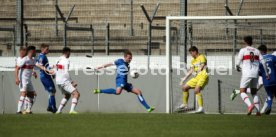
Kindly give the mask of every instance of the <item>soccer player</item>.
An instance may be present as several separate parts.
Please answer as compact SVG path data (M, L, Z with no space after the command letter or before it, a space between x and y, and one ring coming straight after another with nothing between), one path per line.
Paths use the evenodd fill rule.
M46 55L49 53L49 45L45 44L41 44L41 52L38 57L37 60L36 66L39 68L40 68L40 79L45 89L49 94L48 103L47 111L54 113L57 111L56 104L55 95L56 91L54 83L52 79L51 75L49 75L48 70L52 69L50 68L48 60Z
M21 74L21 70L18 66L22 60L26 55L26 48L24 47L20 47L19 52L19 57L16 58L15 74L16 78L15 76L16 80L16 85L20 86L19 85L21 80L21 77L19 77L19 74ZM20 92L20 97L18 103L18 107L17 112L18 114L22 114L22 110L21 110L23 105L25 104L26 92Z
M198 105L198 110L194 113L204 113L203 104L203 99L201 91L202 91L208 82L209 78L208 74L207 61L206 57L202 54L200 54L197 47L193 46L188 50L193 58L191 64L192 64L191 68L188 72L185 77L181 79L182 88L183 92L183 105L182 103L179 109L185 109L188 107L189 89L194 89L195 94ZM195 77L194 77L187 82L187 83L183 85L183 82L191 76L194 71L196 73Z
M35 66L35 60L34 58L36 54L36 48L33 46L29 46L27 49L27 56L26 56L19 61L16 68L21 69L21 70L19 75L20 79L19 85L21 94L18 104L18 108L17 113L20 114L22 113L21 108L23 104L24 99L27 104L26 114L32 114L32 111L31 111L33 104L34 97L35 95L35 91L33 87L31 79L32 75L36 78L36 74L33 70Z
M149 106L146 102L144 98L140 89L136 88L133 87L131 83L128 83L128 73L130 68L129 65L132 59L132 53L128 50L127 49L124 53L124 59L118 59L112 63L109 63L98 67L95 69L100 69L116 65L116 73L117 71L116 80L116 89L111 88L107 89L96 89L92 92L94 92L94 94L102 93L109 94L120 95L123 90L127 90L126 91L134 94L137 95L138 99L143 106L145 107L148 112L152 112L154 109L154 108Z
M56 83L58 86L58 87L62 92L63 95L64 93L64 98L62 99L59 107L56 113L58 114L62 112L62 110L66 104L69 99L70 99L71 95L73 96L72 101L71 108L69 114L76 114L78 113L75 109L77 105L80 95L80 94L77 89L77 84L73 81L71 79L69 72L70 61L69 60L71 49L67 47L64 47L63 50L63 54L58 60L56 66ZM54 72L50 71L51 74Z
M264 87L267 93L267 96L266 101L262 110L261 113L270 114L271 111L273 98L276 92L276 56L267 54L267 47L264 45L262 45L259 47L258 48L263 56L264 60L266 61L266 65L268 69L268 71L270 78L269 80L265 79L266 75L264 69L264 68L261 64L260 67L260 74L263 78Z
M240 64L242 63L242 75L240 85L240 90L241 94L240 94L242 99L248 107L248 115L251 115L253 109L256 107L257 111L256 115L259 116L260 114L260 109L259 98L257 95L257 88L258 80L259 66L260 62L261 62L265 69L264 68L266 79L269 79L269 75L267 71L267 67L259 50L253 47L252 46L253 42L253 38L250 36L245 36L244 39L244 44L245 42L244 48L241 49L238 56L237 66L236 64L237 71L241 70ZM253 97L254 104L251 104L251 102L246 93L246 88L251 88L251 93Z
M236 97L239 93L240 95L240 90L238 89L234 89L231 95L230 96L230 100L233 101ZM263 80L261 76L259 76L258 80L257 91L259 91L263 86ZM247 94L251 94L251 89L249 88L247 88L246 91Z

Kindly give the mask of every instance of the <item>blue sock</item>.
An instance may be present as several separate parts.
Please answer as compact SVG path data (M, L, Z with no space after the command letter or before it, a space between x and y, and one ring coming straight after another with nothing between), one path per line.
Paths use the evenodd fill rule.
M116 90L112 88L108 88L110 89L102 89L101 88L100 93L111 94L116 94Z
M49 94L48 101L48 108L51 108L52 104L51 100L51 96Z
M266 102L268 106L266 107L270 109L271 109L273 101L273 93L269 91L268 90L267 95L268 95L267 100Z
M151 108L150 107L146 102L143 96L142 95L138 95L138 99L143 106L147 109Z
M55 96L53 95L51 95L50 98L51 105L53 109L56 109L56 103Z

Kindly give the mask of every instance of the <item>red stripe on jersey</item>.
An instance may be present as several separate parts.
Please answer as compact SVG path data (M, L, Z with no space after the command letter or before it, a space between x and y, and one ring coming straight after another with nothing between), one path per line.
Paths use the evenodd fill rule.
M34 67L34 65L24 65L20 68L25 69L33 69Z
M64 69L64 66L62 65L57 64L57 68L60 69Z
M250 55L244 55L243 58L243 60L250 60L252 56ZM254 56L254 60L259 60L259 56L255 55Z

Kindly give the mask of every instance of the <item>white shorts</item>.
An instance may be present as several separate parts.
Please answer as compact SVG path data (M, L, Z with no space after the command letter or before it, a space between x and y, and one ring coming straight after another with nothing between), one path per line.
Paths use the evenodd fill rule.
M246 77L242 77L240 83L240 88L257 88L258 86L258 78Z
M61 91L63 95L64 94L70 94L76 90L76 89L72 84L71 82L66 82L63 84L59 84L58 87Z
M33 85L31 81L21 81L19 85L20 92L34 92L35 91Z

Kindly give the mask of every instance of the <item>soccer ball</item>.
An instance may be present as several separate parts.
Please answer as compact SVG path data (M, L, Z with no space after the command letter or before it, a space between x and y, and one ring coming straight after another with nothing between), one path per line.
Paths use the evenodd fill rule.
M130 72L130 76L135 79L139 77L139 73L135 70L134 70Z

